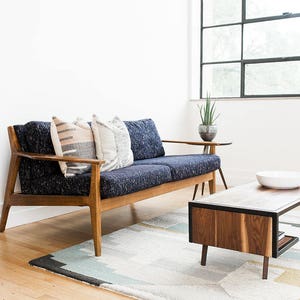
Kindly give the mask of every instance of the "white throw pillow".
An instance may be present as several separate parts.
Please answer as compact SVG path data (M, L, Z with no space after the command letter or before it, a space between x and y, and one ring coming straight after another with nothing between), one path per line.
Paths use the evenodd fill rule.
M96 155L98 159L106 161L101 168L102 171L108 171L128 166L133 164L133 154L131 148L131 143L129 133L126 126L124 122L117 117L116 117L111 121L108 122L100 120L96 115L93 115L92 126L96 148Z
M71 123L63 121L57 117L53 117L52 119L50 132L53 145L56 155L61 156L70 156L86 158L96 158L95 151L95 146L92 131L88 123L78 118L75 122ZM73 163L63 162L59 162L61 170L65 177L73 176L77 174L81 174L87 172L89 172L91 168L90 164Z

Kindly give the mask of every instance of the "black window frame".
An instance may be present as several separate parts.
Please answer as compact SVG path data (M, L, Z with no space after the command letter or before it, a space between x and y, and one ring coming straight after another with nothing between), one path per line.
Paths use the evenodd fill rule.
M235 97L214 97L215 99L238 98L265 98L288 97L299 97L300 94L267 94L245 95L245 66L249 64L259 64L275 62L300 61L300 56L277 57L256 59L244 59L243 56L244 32L244 28L245 24L266 22L270 21L286 19L293 18L300 18L300 13L284 13L281 15L272 16L246 19L246 0L242 0L242 5L241 7L242 11L241 18L242 16L241 22L238 22L222 24L206 26L203 25L203 2L208 0L201 0L200 23L201 28L200 45L200 99L202 98L203 78L203 66L206 65L220 64L235 63L240 63L241 70L240 79L240 95ZM241 59L237 60L225 61L221 61L203 62L203 32L205 29L223 27L233 26L236 25L241 25Z

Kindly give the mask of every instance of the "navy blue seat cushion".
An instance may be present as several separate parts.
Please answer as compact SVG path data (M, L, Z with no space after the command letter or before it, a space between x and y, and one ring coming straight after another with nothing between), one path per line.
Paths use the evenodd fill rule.
M168 182L172 181L171 172L169 167L162 165L134 165L127 167L111 171L112 172L102 172L101 177L101 182L100 186L102 199L117 196L123 195L135 192L159 185Z
M131 141L131 147L134 156L134 160L140 160L144 159L153 158L166 155L161 141L161 140L154 122L152 119L142 119L144 120L130 121L125 121L125 123L129 132L130 137Z
M205 174L211 172L220 168L220 159L217 155L201 154L193 154L189 155L176 155L160 157L150 159L135 161L134 164L137 165L147 165L145 164L154 165L163 165L168 166L171 170L172 180L179 180L191 177Z
M163 165L133 165L131 166L111 171L106 171L101 173L100 185L101 199L109 198L128 194L168 182L172 180L170 168ZM90 173L83 174L65 178L61 173L52 175L41 177L30 180L23 180L22 189L22 193L27 194L52 195L88 195L90 186Z

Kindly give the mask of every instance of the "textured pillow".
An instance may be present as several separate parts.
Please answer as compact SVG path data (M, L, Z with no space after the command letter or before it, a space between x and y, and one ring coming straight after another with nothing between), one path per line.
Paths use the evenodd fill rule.
M76 122L72 123L65 122L55 117L54 116L51 125L51 137L53 145L56 155L63 156L72 156L86 158L96 158L94 141L92 131L89 124L79 119L78 118ZM59 162L61 170L65 177L72 176L90 171L91 167L90 164L73 163Z
M92 126L95 141L97 158L105 161L101 168L102 171L108 171L128 166L133 163L133 154L131 150L131 144L129 134L126 126L123 121L116 117L111 121L107 122L101 120L95 115L93 115Z
M166 155L161 141L161 140L154 122L152 119L142 119L144 120L130 121L125 121L125 123L129 132L130 137L131 141L131 147L134 156L134 160L139 160L144 159L153 158Z

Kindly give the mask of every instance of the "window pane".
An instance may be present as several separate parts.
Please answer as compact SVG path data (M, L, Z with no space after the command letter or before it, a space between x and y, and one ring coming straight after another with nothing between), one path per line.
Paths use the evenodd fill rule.
M241 6L242 0L203 0L203 25L208 26L233 23L237 22L241 22L241 10L242 10Z
M246 0L246 17L247 19L264 17L272 16L281 15L288 12L291 13L300 13L300 1L298 0L283 0L285 1L279 0Z
M300 94L300 61L293 61L289 62L266 63L258 64L249 64L245 66L245 95L265 95L288 94Z
M241 25L236 25L234 26L221 27L205 29L203 31L203 62L224 61L237 60L241 59Z
M203 82L202 91L202 98L206 97L207 93L216 98L223 97L240 97L240 64L236 63L232 64L223 64L203 65L203 71L202 84Z
M266 58L275 57L296 56L300 56L300 18L292 18L290 19L262 22L257 23L245 24L244 29L244 59Z

